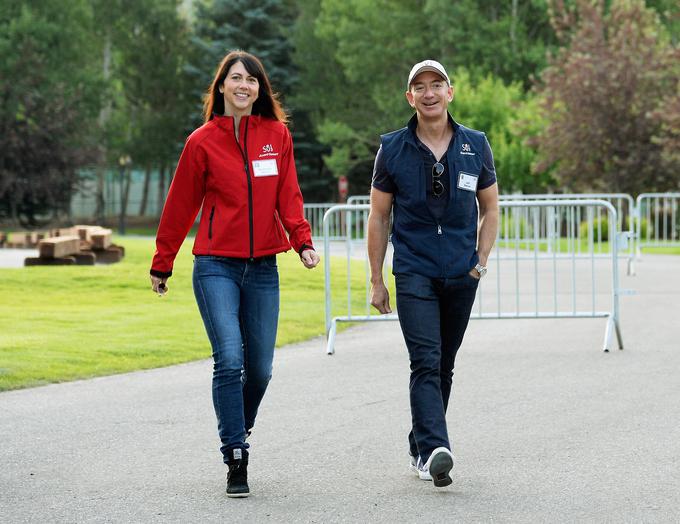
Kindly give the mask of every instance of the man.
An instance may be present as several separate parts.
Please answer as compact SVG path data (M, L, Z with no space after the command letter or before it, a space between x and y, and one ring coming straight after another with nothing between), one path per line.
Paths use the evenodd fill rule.
M498 224L498 193L492 153L484 133L467 128L455 122L446 109L454 96L454 89L443 66L434 60L426 60L415 65L408 76L406 98L416 113L405 128L381 136L381 145L376 157L372 185L368 233L368 252L371 270L371 303L383 314L391 313L389 295L382 277L382 270L388 239L390 214L393 214L392 241L394 249L393 272L395 276L398 314L410 359L410 401L412 417L412 430L408 436L412 466L422 480L432 480L437 488L450 485L453 460L445 416L451 390L455 357L468 323L479 280L485 275L488 257L496 236Z

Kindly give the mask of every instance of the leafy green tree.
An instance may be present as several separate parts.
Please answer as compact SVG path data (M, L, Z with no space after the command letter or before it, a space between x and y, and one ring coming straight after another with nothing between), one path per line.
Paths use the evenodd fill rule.
M101 83L94 51L92 10L86 0L75 0L62 4L46 0L38 0L28 3L17 0L5 0L0 18L0 53L3 57L0 67L0 148L3 157L0 166L0 214L13 222L31 226L48 216L60 216L68 213L71 195L78 185L77 169L91 158L94 145L91 132L101 101Z
M455 90L454 101L450 109L456 119L467 126L485 131L492 147L495 163L499 178L499 185L503 193L518 191L525 193L542 192L553 182L547 173L532 173L532 166L536 159L536 151L526 143L526 137L541 130L542 123L538 121L539 111L535 98L530 94L525 94L519 81L506 86L500 78L489 75L475 82L467 70L460 68L452 74Z
M539 172L551 168L563 187L573 191L603 191L636 193L653 190L664 190L677 183L679 170L670 170L664 159L663 146L658 137L663 134L662 122L656 110L676 94L679 69L678 50L670 44L668 34L656 13L639 0L614 0L608 12L603 1L577 0L572 8L559 1L552 2L552 23L564 46L551 60L549 67L543 71L539 91L542 110L548 125L537 139L540 157L536 167Z
M539 72L545 65L546 51L554 47L557 42L549 22L546 0L499 2L495 0L461 0L454 2L447 0L426 0L424 10L431 21L431 27L426 40L432 39L435 56L452 68L465 67L475 78L492 74L507 83L521 82L526 89L531 85L531 77Z
M194 103L189 92L189 78L184 69L189 54L189 26L179 13L179 0L137 0L128 9L116 42L118 57L114 75L120 81L124 100L118 99L120 114L125 114L125 123L117 122L119 140L112 144L112 164L121 156L131 155L134 164L145 170L145 182L139 214L144 216L149 194L149 186L152 170L158 167L162 181L168 167L174 163L184 141L189 116ZM160 189L164 198L164 183Z

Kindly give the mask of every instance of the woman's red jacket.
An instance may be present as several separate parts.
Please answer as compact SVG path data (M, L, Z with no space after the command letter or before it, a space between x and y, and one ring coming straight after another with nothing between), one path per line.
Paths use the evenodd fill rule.
M192 252L196 255L211 255L249 259L279 253L293 248L298 252L312 247L311 229L303 214L303 199L298 183L294 161L292 140L289 130L282 122L257 116L245 116L241 118L237 141L233 117L217 116L189 135L182 153L164 206L156 238L156 248L150 273L163 278L171 275L175 257L202 206L202 213Z

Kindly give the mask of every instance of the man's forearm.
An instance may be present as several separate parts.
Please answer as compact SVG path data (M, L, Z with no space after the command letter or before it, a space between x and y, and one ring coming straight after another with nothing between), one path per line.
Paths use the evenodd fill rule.
M494 208L487 210L481 215L479 231L478 248L478 252L480 263L485 266L497 235L499 214L498 207L494 207Z
M368 221L368 226L367 249L371 274L371 283L379 283L383 281L382 270L388 242L389 226L389 218L385 219L370 213Z

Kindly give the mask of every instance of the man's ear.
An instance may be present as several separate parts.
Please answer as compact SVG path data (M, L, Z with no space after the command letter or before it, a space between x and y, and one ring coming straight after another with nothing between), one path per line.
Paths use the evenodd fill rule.
M406 91L405 95L408 102L411 107L415 107L415 104L413 95L410 90Z

